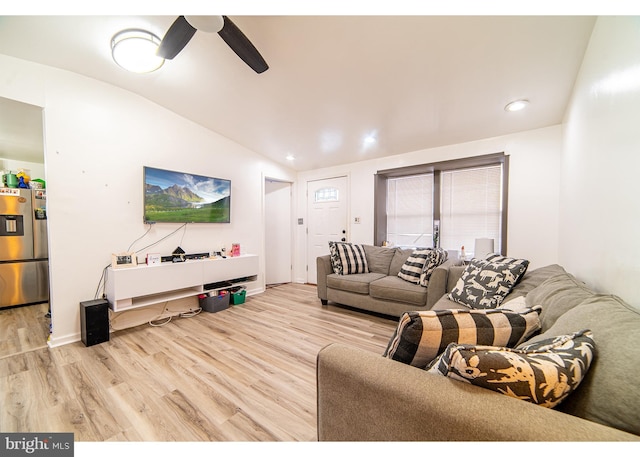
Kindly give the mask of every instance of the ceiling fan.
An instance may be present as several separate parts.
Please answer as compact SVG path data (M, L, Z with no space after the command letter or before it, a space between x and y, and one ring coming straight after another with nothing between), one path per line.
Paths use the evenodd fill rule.
M165 59L171 60L183 49L198 30L210 33L217 32L232 50L250 67L257 73L262 73L269 68L262 56L250 41L238 27L226 16L179 16L168 29L158 48L157 55Z

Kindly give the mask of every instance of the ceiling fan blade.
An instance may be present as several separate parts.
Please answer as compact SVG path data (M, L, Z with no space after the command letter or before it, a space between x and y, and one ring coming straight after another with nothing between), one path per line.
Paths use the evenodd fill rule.
M261 73L265 71L269 68L266 62L258 51L244 34L227 16L223 16L224 22L224 26L218 33L231 49L248 65L257 73Z
M187 44L196 32L196 28L190 25L184 16L179 16L170 27L167 31L158 48L157 54L158 56L169 60L174 58Z

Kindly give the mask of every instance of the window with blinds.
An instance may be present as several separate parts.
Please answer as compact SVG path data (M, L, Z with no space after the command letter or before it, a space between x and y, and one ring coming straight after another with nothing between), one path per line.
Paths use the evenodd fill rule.
M433 173L432 174L395 178L387 180L387 241L395 246L417 246L432 247L432 233L434 209L433 200Z
M441 202L440 206L441 240L441 247L448 249L459 249L464 245L467 252L472 252L476 237L495 239L496 249L500 253L501 228L502 224L502 165L492 166L468 169L444 171L441 174Z
M464 245L466 253L473 253L476 238L493 238L496 252L506 253L507 192L508 174L508 156L503 153L487 155L380 171L376 175L374 220L374 237L378 245L386 241L397 246L429 247L434 246L433 226L438 226L438 246L448 250L459 250Z

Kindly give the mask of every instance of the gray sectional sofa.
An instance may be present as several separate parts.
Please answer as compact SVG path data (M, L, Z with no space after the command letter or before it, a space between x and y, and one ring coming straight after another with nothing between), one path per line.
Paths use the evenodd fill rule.
M342 344L332 344L319 351L317 362L317 404L318 438L322 441L587 441L636 441L640 439L640 311L613 295L596 293L557 264L527 272L505 301L522 296L528 306L541 306L541 330L526 343L534 342L584 329L591 330L597 353L578 388L553 409L545 407L427 371L368 351ZM449 268L447 292L451 290L465 267ZM461 307L444 296L434 304L434 309L447 309Z
M342 275L333 273L330 255L317 257L317 293L323 305L327 305L329 301L352 307L397 317L406 311L430 309L446 291L448 272L448 267L455 264L451 261L447 261L435 269L426 287L408 282L398 277L401 268L412 253L413 249L390 248L364 245L369 273Z

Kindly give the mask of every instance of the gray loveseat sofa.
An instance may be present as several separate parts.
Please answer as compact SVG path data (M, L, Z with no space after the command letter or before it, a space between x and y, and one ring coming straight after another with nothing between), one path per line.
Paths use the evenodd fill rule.
M448 260L434 270L426 287L408 282L397 276L401 268L412 253L414 249L391 248L363 245L370 273L342 275L334 273L329 255L317 257L317 293L323 305L327 305L329 301L365 310L398 317L407 310L429 310L446 291L448 272L448 267L455 264Z
M551 409L423 370L361 349L342 344L332 344L319 351L317 362L317 400L318 438L322 441L451 441L640 441L640 311L624 303L619 297L594 292L557 264L528 272L506 299L524 295L527 306L541 305L541 330L530 342L587 329L592 331L597 353L582 383L562 403ZM451 290L464 267L452 267L449 273L447 291ZM434 306L434 310L460 307L443 296Z

